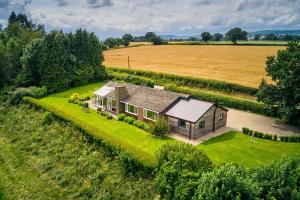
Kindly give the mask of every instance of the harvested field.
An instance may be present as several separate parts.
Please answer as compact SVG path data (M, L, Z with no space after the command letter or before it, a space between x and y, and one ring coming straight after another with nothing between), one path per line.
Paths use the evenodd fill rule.
M241 46L217 45L219 46L207 45L200 46L192 45L170 45L152 46L144 46L133 48L127 48L105 51L105 60L104 64L108 67L110 66L119 67L127 67L127 57L130 56L130 64L133 69L140 69L187 75L210 79L221 80L243 85L254 87L258 87L262 78L266 77L265 68L266 56L275 55L279 49L283 49L286 47L280 46Z

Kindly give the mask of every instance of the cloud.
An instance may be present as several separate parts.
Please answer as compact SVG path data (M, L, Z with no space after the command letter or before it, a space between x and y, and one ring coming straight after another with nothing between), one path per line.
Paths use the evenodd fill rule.
M109 7L113 5L113 4L112 0L87 0L87 4L89 8L96 8L105 7Z
M7 0L0 0L0 8L5 8L9 5L9 1Z
M66 0L55 0L57 4L59 7L63 7L67 5L68 5L68 1Z

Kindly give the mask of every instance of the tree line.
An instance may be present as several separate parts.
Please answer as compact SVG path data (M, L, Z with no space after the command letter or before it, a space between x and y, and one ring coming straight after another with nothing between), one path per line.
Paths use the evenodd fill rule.
M13 11L9 17L7 27L0 32L0 88L10 85L19 87L36 86L45 86L51 92L61 90L77 84L80 84L95 80L99 80L105 76L105 71L102 65L103 60L102 45L97 37L94 33L90 33L83 29L79 29L74 33L64 33L61 31L52 31L46 35L42 25L35 25L23 14L16 15Z

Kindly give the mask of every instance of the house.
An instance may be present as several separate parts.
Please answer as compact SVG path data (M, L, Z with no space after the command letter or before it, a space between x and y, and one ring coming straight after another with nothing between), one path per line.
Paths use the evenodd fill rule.
M228 110L213 103L197 100L188 95L184 94L167 91L162 89L158 89L126 83L109 82L94 92L94 102L95 106L116 115L123 113L127 115L132 116L141 121L150 122L156 121L159 117L163 117L169 122L172 132L189 138L190 139L195 139L209 132L214 131L219 128L226 125Z

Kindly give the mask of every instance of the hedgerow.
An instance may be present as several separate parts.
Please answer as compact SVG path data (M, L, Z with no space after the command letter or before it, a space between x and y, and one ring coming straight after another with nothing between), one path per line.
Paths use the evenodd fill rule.
M186 76L169 74L165 73L155 72L140 70L131 70L120 68L115 68L109 67L111 68L107 68L107 73L110 74L113 72L126 73L126 74L131 73L135 75L150 78L154 80L158 80L162 81L166 83L176 83L176 85L182 85L198 87L203 88L207 88L228 92L235 92L247 94L254 95L257 93L258 89L256 88L249 87L231 83L228 83L224 81L211 80Z
M263 139L271 140L285 142L299 142L300 144L300 136L279 136L279 138L278 137L277 135L273 135L264 133L263 132L255 131L245 127L244 128L243 126L242 131L244 134L252 136ZM279 140L277 139L281 139Z
M195 90L184 87L179 86L173 83L164 83L165 89L175 92L184 93L190 95L200 100L208 101L213 102L221 106L223 106L251 112L271 116L277 116L277 108L275 107L266 106L265 104L249 100L244 100L236 98L229 96L214 94L209 93L199 90ZM124 73L108 72L110 78L119 81L123 81L128 82L139 85L148 85L150 81L154 82L153 80L149 80L149 78L142 77L133 75L129 75ZM161 81L157 83L163 85ZM148 72L151 73L153 72Z
M153 170L157 163L156 158L151 155L139 149L139 150L134 147L126 145L120 137L120 140L117 140L104 131L101 131L101 134L96 135L93 133L99 133L99 128L97 130L93 127L76 119L68 114L60 110L48 105L47 106L40 102L36 99L29 97L24 97L24 101L31 105L40 109L45 110L50 112L58 119L65 121L70 122L77 128L83 132L90 141L97 142L97 144L101 145L108 155L117 156L124 152L127 155L131 156L135 163L140 163L140 166L143 166L143 171L148 173Z

